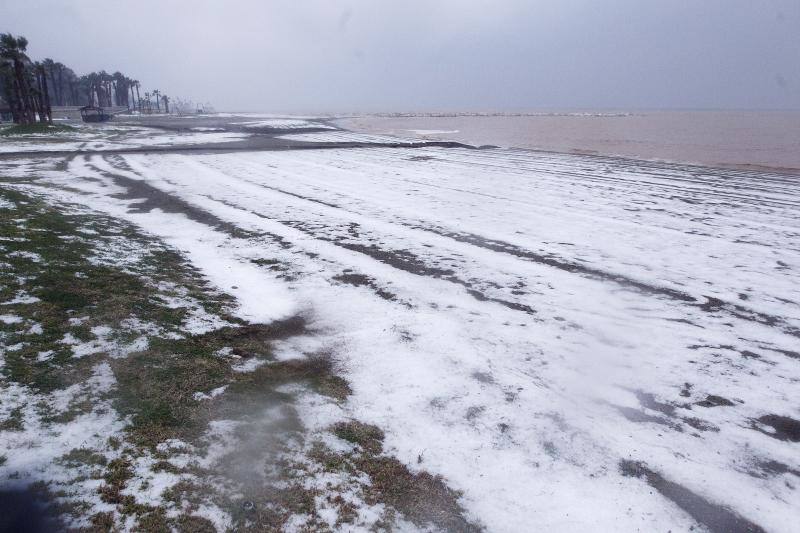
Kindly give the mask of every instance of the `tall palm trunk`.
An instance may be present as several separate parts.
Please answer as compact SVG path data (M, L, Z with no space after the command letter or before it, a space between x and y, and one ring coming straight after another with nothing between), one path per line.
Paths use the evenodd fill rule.
M19 93L18 88L15 81L12 81L10 84L12 88L9 94L12 95L13 90L13 96L10 96L11 99L9 103L11 110L12 115L12 119L15 124L18 124L22 122L22 111L20 105L20 97Z
M13 75L13 71L9 68L10 65L6 63L0 63L0 82L2 82L3 88L3 92L6 96L12 117L13 123L19 123L20 119L17 101L18 101L18 94L16 89L15 78Z
M52 112L46 73L43 67L40 67L41 80L42 90L41 88L42 93L43 103L42 110L46 117L46 122L52 126Z
M50 79L50 86L52 87L53 95L56 105L59 105L59 86L56 81L55 70L57 68L54 63L50 63L47 68L46 73Z
M21 123L26 124L32 124L35 120L32 103L31 94L23 63L17 59L13 59L16 80L19 88L20 102L22 103L21 116Z
M58 80L57 85L58 89L56 99L59 106L65 106L66 104L64 92L63 75L63 68L59 67L58 72Z
M12 95L10 104L12 111L12 116L15 123L25 123L26 118L25 115L23 101L21 91L16 77L12 77L10 81Z
M34 74L36 83L36 103L39 122L43 124L48 124L46 106L44 95L44 80L43 69L37 66L34 70Z

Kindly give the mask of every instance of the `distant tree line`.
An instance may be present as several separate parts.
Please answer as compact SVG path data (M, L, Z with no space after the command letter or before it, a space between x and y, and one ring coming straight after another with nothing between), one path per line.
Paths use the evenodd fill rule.
M103 70L79 76L70 68L49 58L39 61L33 61L26 54L28 40L21 36L15 37L9 33L1 33L0 39L0 109L3 100L8 107L14 122L19 124L52 123L52 106L82 106L91 105L101 107L121 106L140 113L169 112L170 98L157 89L140 94L140 82L117 71L111 74Z

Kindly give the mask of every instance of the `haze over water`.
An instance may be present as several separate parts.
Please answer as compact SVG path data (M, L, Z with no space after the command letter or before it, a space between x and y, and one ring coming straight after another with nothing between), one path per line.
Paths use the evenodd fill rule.
M638 112L550 111L518 115L470 115L446 114L435 116L431 114L391 116L383 115L369 115L340 120L339 124L347 128L361 131L446 140L454 140L477 145L493 145L551 151L614 155L638 159L652 159L702 164L712 166L766 167L800 172L800 111L648 111Z

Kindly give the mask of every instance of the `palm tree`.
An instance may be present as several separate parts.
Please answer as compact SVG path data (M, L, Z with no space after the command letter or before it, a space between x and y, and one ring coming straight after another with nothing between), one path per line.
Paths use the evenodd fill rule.
M14 123L20 122L19 111L15 94L15 78L12 63L4 60L0 57L0 103L4 103L9 106Z
M134 80L131 78L126 77L126 95L125 97L128 104L129 109L135 109L135 101L134 94L133 90Z
M69 78L70 93L72 101L72 105L81 105L81 79L70 70L71 74Z
M157 89L156 89L152 91L152 93L155 98L156 103L158 112L160 113L160 104L159 97L160 91Z
M113 105L112 100L112 94L111 83L113 79L111 75L104 70L103 70L98 73L98 82L103 98L99 105L102 106L110 107Z
M79 105L80 101L78 90L79 80L73 70L60 63L56 63L57 75L57 80L56 82L59 87L60 98L59 105Z
M39 122L45 124L52 124L52 114L49 95L46 70L44 64L40 62L36 62L34 65L34 74L36 81L38 104Z
M130 108L128 100L128 85L131 80L117 70L113 75L115 91L114 92L117 105L124 105Z
M60 62L56 62L54 66L57 73L57 81L54 80L55 85L58 87L58 94L56 99L58 104L62 106L67 105L67 98L65 98L64 83L64 71L66 70L66 66Z
M49 86L52 87L52 90L56 105L60 105L59 92L59 87L56 81L56 69L57 71L56 62L50 58L46 58L40 62L44 69L47 76L49 76L50 83Z
M162 97L161 98L164 104L165 112L167 114L169 114L169 97L166 95L162 95Z
M0 59L5 63L9 63L13 71L10 95L12 110L16 108L15 121L24 124L31 124L35 122L34 108L29 79L26 72L26 66L31 62L25 53L28 42L26 38L21 36L15 38L12 34L0 34Z
M96 80L97 74L93 72L88 74L81 76L79 80L81 88L85 91L87 101L87 105L95 105L95 98L94 98L96 86Z
M141 101L139 90L140 86L140 82L136 79L134 82L136 90L136 98L137 96L138 105L140 114L142 110Z

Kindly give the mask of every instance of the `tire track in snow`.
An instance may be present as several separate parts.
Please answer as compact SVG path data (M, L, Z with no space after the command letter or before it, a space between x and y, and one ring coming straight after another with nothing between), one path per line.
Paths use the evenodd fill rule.
M535 315L536 311L528 305L487 295L475 287L474 283L460 278L451 270L427 265L425 261L406 250L396 250L358 243L348 242L344 239L332 237L321 234L302 221L278 220L250 210L253 215L269 219L300 231L312 237L369 257L387 265L412 274L450 282L464 287L469 295L482 302L493 302L513 310ZM184 213L192 220L206 224L213 228L237 238L245 238L258 236L231 223L222 220L210 213L186 201L150 185L143 179L139 180L106 171L90 164L90 168L111 179L118 185L126 188L128 193L116 196L122 199L142 199L143 201L133 206L134 211L144 212L158 208L167 212ZM285 247L292 245L273 233L269 236ZM226 205L240 209L242 207L222 201ZM119 164L109 158L104 159L112 165ZM135 172L129 168L123 168L127 172ZM216 200L208 196L208 200Z
M725 313L741 319L777 328L789 335L800 338L800 329L788 323L781 317L757 311L740 304L725 301L712 296L705 296L701 299L683 291L642 281L625 275L564 259L555 254L544 254L531 251L509 243L465 232L458 232L413 221L394 220L393 222L411 229L430 233L491 251L501 253L603 282L615 284L622 288L658 297L663 297L692 306L706 313ZM478 300L495 302L510 308L533 314L534 310L527 305L487 296L474 288L472 284L453 275L452 271L426 265L417 257L410 258L410 252L383 249L373 244L352 243L342 239L332 239L318 236L348 249L361 253L405 271L451 281L464 286ZM317 199L274 186L227 174L228 178L245 182L255 186L352 215L359 214L333 202ZM320 235L315 229L300 221L283 220L280 222L313 236Z

